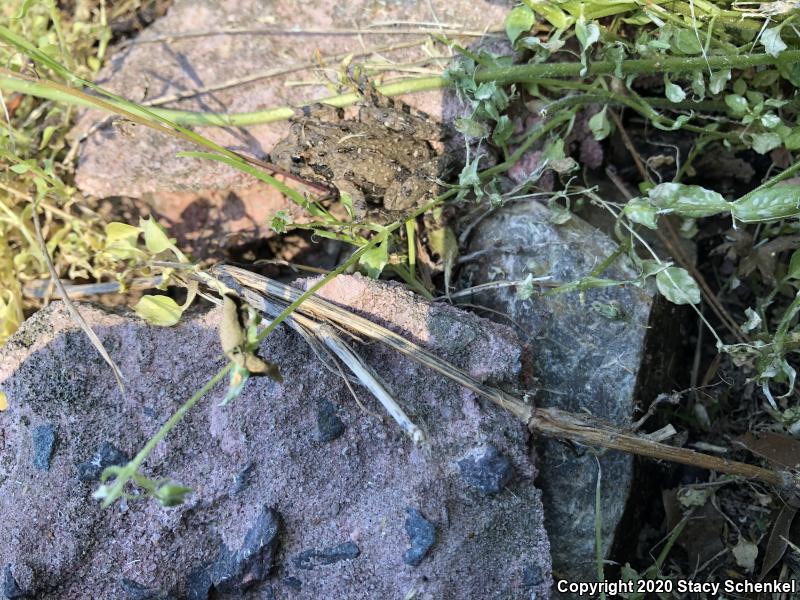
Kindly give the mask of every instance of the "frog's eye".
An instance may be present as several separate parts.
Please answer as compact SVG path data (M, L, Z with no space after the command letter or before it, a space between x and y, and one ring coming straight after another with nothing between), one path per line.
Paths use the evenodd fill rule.
M302 164L306 161L305 160L302 155L293 154L290 158L293 164Z

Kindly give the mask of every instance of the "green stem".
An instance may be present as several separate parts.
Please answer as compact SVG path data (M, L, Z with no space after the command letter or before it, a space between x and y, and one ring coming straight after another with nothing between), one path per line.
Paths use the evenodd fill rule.
M166 436L198 402L204 396L225 376L232 367L232 363L229 364L216 373L203 387L193 394L191 398L183 404L144 446L117 477L114 482L110 492L104 499L101 506L105 508L121 496L124 492L124 487L132 476L136 474L146 458Z
M715 55L707 57L678 57L625 60L618 64L612 61L593 62L589 66L589 75L613 74L618 66L624 76L663 72L673 74L692 72L701 69L741 69L764 65L775 65L800 61L800 50L783 51L777 58L767 54ZM238 127L286 120L294 114L294 107L282 107L253 112L228 114L220 113L205 113L141 107L141 116L157 117L179 126L229 126ZM578 63L540 63L502 67L480 68L474 76L477 83L492 81L502 85L516 83L535 83L542 79L579 77L582 66ZM53 87L53 83L45 80L34 81L26 79L6 70L0 70L0 88L8 91L28 94L43 98L85 106L96 107L96 103L88 99L81 99ZM447 78L435 76L398 81L377 88L386 96L440 89L452 85ZM316 101L338 107L350 106L360 98L355 92L326 97ZM106 104L123 106L128 112L136 112L131 103L119 105L117 100L108 98Z
M659 73L675 74L692 72L701 69L743 69L758 66L792 63L800 60L800 50L783 51L777 58L767 54L715 55L704 57L675 57L625 60L618 64L623 76ZM479 69L474 76L477 83L492 82L502 85L517 83L533 83L542 78L560 78L579 77L582 67L580 63L567 62L563 63L542 63L496 67ZM588 70L589 75L613 74L618 66L613 60L590 63Z

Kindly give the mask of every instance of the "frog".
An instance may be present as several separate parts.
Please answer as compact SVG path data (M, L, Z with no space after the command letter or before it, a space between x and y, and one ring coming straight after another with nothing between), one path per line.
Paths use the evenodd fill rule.
M343 109L321 104L309 105L299 109L291 119L289 135L275 145L271 154L271 163L298 178L328 186L337 199L347 194L352 201L352 209L355 220L369 219L374 222L385 223L401 217L430 201L441 189L440 181L447 176L454 165L454 155L443 152L435 143L448 139L453 133L426 113L414 109L404 102L384 96L373 87L362 89L362 98L355 118L346 118Z

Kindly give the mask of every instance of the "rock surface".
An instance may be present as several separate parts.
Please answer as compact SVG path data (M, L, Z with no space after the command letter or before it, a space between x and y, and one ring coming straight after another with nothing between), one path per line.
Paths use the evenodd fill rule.
M476 32L501 29L509 6L489 0L410 2L379 2L364 0L342 3L278 3L265 0L175 0L167 15L148 27L132 44L115 53L96 83L138 102L162 99L193 90L244 80L253 80L167 103L166 107L192 111L240 113L304 103L333 94L330 71L339 72L341 59L354 52L354 63L367 59L380 64L388 77L403 74L385 70L387 61L399 64L430 60L431 52L442 59L431 64L439 70L451 54L446 45L430 43L424 30L415 35L392 33L386 23L440 23L452 37L457 29ZM304 214L272 187L216 161L181 158L176 153L198 147L147 128L104 125L82 143L76 183L83 192L100 197L115 196L145 197L182 243L200 251L211 241L234 235L244 240L270 235L269 218L280 209L289 212L295 221L303 221ZM217 143L260 158L268 157L274 143L286 135L288 128L286 121L239 128L198 128L198 132ZM441 119L444 93L440 90L405 97L411 105ZM82 134L107 116L90 111L75 130ZM242 29L238 34L180 36L189 33ZM279 35L252 32L271 28L293 33ZM467 45L478 37L454 37Z
M324 368L300 338L282 326L265 342L261 353L280 366L285 383L255 378L229 406L220 407L224 386L215 387L156 449L144 465L147 476L172 479L195 489L184 505L166 510L150 499L123 501L104 511L91 497L97 468L134 455L178 406L222 365L216 331L218 310L193 316L172 329L153 328L130 316L111 314L84 304L80 308L128 379L123 399L108 369L58 302L32 316L0 351L0 387L8 396L10 408L0 415L0 552L5 597L70 598L210 598L220 594L246 598L351 599L548 598L552 578L539 492L532 483L536 473L525 425L466 391L374 343L360 349L398 395L398 400L430 438L430 449L416 448L391 420L380 420L360 410L339 378ZM323 295L390 326L484 381L513 382L519 376L520 347L511 330L447 306L425 304L398 286L378 284L357 276L338 278L322 290ZM514 472L495 493L485 497L463 480L457 461L490 444L507 459ZM37 468L32 433L40 426L52 426L55 440L47 471ZM320 436L320 404L328 400L343 426L338 435ZM377 403L357 386L361 400L371 412L381 413ZM326 408L325 431L332 421Z
M553 406L576 412L585 411L619 425L630 425L639 375L645 351L645 339L653 302L653 292L631 286L587 289L581 296L577 292L520 300L514 288L502 287L476 295L470 302L493 309L519 326L528 343L522 359L529 389L539 389L534 401L540 406ZM537 484L542 488L547 528L551 543L554 573L571 581L587 581L596 579L594 544L595 494L599 463L602 473L602 514L604 551L608 552L630 491L633 464L630 456L612 450L598 457L584 448L574 449L553 440L537 440L540 474ZM618 247L610 238L575 216L563 225L554 224L550 210L534 201L507 205L478 224L470 242L471 251L499 248L465 267L462 274L467 285L550 275L557 282L569 283L587 275ZM621 259L599 276L622 280L637 276L627 260Z

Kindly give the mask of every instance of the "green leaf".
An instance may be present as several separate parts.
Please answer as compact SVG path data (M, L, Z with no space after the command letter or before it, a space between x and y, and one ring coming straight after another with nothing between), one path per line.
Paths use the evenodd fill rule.
M702 46L695 31L688 29L679 29L676 33L672 40L672 47L679 52L683 54L690 55L700 54L702 51Z
M607 106L604 106L602 110L592 116L589 120L588 125L595 139L599 141L604 139L610 135L611 129L611 125L607 115Z
M748 107L748 102L742 95L736 94L729 94L725 96L725 102L733 115L740 116L746 114Z
M771 112L768 112L761 116L760 120L763 126L769 129L773 129L782 123L782 121L780 117Z
M49 143L51 139L54 132L57 131L57 127L52 125L45 127L42 135L42 139L39 146L39 150L45 148Z
M701 295L700 290L697 284L691 276L685 269L677 267L668 267L656 275L656 282L659 292L672 303L680 305L685 304L698 304L701 300Z
M682 102L686 98L686 94L684 90L679 86L665 79L665 95L671 102L676 103Z
M484 138L488 136L488 129L485 124L473 119L467 118L457 118L455 121L455 126L456 130L465 136L480 139Z
M787 273L787 277L794 279L800 279L800 249L794 251L791 258L789 263L789 267Z
M142 229L120 222L111 222L106 225L105 229L106 237L104 250L114 257L119 260L124 260L134 258L140 254L138 247L138 237Z
M288 225L293 223L292 217L286 211L280 210L275 213L270 223L270 227L274 232L279 234L286 233ZM352 219L354 214L351 195L345 192L340 192L340 201L345 207Z
M31 6L36 0L24 0L21 5L17 14L12 18L17 19L22 19L26 17L29 10Z
M651 203L643 199L635 199L630 201L626 204L623 212L631 221L645 226L653 230L657 230L657 225L658 211Z
M147 219L140 218L139 226L144 235L145 244L148 250L154 254L158 254L166 250L173 248L173 242L168 238L164 229L152 216Z
M160 486L156 491L154 495L161 505L165 507L173 507L184 503L186 495L194 491L190 488L173 483L167 483Z
M764 47L766 52L775 58L783 51L787 49L787 45L783 41L780 34L781 26L776 26L765 30L761 36L760 42Z
M650 200L653 205L666 212L671 212L685 218L697 218L710 216L731 210L731 203L725 200L721 194L704 188L700 186L679 184L670 182L657 185L650 190L648 194Z
M790 132L783 137L783 142L785 146L788 150L795 150L800 149L800 127L796 127L788 131Z
M518 6L511 10L506 19L505 26L506 33L510 41L514 43L521 34L529 31L532 27L535 21L535 16L532 10L527 6Z
M501 146L505 144L511 136L513 132L513 125L510 119L507 115L502 115L495 126L492 136L492 141L497 145Z
M530 273L528 273L524 280L518 282L516 286L516 298L520 300L529 300L535 291L533 283L533 275Z
M179 321L182 314L182 309L172 298L164 295L144 295L134 307L136 314L151 324L159 326L170 326L175 325Z
M693 92L698 99L702 99L705 97L706 87L705 82L704 75L702 71L695 71L693 75L691 86Z
M141 228L120 222L110 222L105 226L106 239L106 243L124 242L135 245L141 232Z
M19 163L11 166L10 169L13 172L20 175L25 173L30 170L30 165L23 163Z
M363 254L359 260L359 264L363 267L368 276L374 279L378 278L388 262L389 255L388 252L389 247L388 234L385 229L378 235L382 236L382 240L375 246Z
M724 90L727 82L731 77L731 69L724 69L711 74L709 81L709 90L714 96Z
M752 136L752 142L751 146L753 150L759 154L765 154L776 148L781 146L781 138L777 133L769 132L768 133L754 134Z
M731 208L733 216L743 222L754 222L781 219L800 215L800 184L786 184L782 183L763 190L758 190L732 203Z

